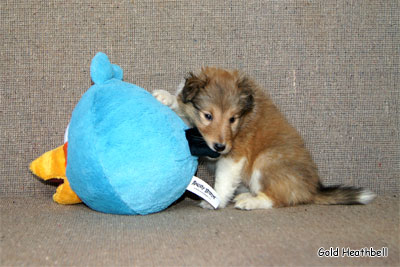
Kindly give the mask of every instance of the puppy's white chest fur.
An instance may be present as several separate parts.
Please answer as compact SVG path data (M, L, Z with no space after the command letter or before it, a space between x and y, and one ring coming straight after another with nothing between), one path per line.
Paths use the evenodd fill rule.
M229 176L235 176L241 177L241 175L243 171L244 164L246 160L245 158L241 158L240 160L236 161L229 157L223 157L216 162L216 175L220 175L224 177L228 177L227 175L223 175L224 173L226 174L230 174Z

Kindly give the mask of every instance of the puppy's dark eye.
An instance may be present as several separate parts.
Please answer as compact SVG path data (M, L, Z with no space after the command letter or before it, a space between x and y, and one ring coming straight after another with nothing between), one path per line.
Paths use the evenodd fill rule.
M207 120L212 121L213 118L211 114L207 113L204 113L204 116Z
M229 120L230 123L234 123L236 120L236 118L235 117L231 117Z

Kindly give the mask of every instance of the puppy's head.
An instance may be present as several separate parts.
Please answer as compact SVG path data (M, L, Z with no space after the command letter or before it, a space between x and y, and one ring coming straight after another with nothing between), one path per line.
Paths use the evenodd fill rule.
M250 79L242 75L237 71L230 71L222 69L212 68L203 68L200 73L196 74L190 73L186 79L184 87L179 95L179 99L183 104L184 113L188 116L191 121L200 131L208 145L211 149L222 154L226 154L230 152L232 148L233 141L239 130L247 114L252 111L254 104L254 94L253 85Z

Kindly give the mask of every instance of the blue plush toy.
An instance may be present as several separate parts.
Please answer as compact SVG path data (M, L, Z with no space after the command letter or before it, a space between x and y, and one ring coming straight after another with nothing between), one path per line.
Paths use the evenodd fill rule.
M66 175L72 189L86 205L97 211L120 214L148 214L163 210L179 198L184 192L197 168L197 158L191 155L185 135L186 125L171 109L158 102L150 93L135 85L122 81L123 73L121 68L110 63L106 55L99 52L93 59L90 68L93 85L82 97L73 112L69 127L68 142L68 162L66 168Z
M64 145L45 153L31 163L30 168L33 173L44 180L61 183L53 197L54 201L61 204L74 204L83 202L94 210L107 213L126 214L148 214L163 210L183 195L186 189L204 198L216 207L219 200L214 190L197 178L190 182L197 168L197 156L217 157L220 155L210 149L196 128L188 129L182 120L169 108L161 104L149 93L140 87L122 81L123 73L121 68L110 63L106 55L100 52L93 58L90 71L94 85L84 94L73 112L69 127L67 129Z

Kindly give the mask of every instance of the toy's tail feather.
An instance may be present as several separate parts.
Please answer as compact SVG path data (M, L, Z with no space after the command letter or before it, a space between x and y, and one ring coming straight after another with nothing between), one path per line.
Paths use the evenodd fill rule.
M367 204L373 200L376 196L376 194L368 190L360 188L346 187L339 186L325 187L320 185L318 192L314 200L314 203L319 204L331 205L338 204Z
M68 180L66 179L65 179L63 184L57 187L56 193L53 196L53 200L58 203L61 204L65 204L65 205L82 203L82 201L81 200L71 188Z
M42 155L38 158L33 161L30 165L30 169L32 173L44 180L48 180L53 178L57 178L64 179L66 171L65 163L64 146L61 146L57 148L47 152Z
M64 145L57 148L47 152L42 155L38 158L33 161L30 165L30 171L37 176L46 181L50 181L56 178L60 179L64 184L59 185L56 192L53 196L54 201L60 204L74 204L82 202L73 190L72 190L66 177L66 157L64 149L66 149L66 145Z

